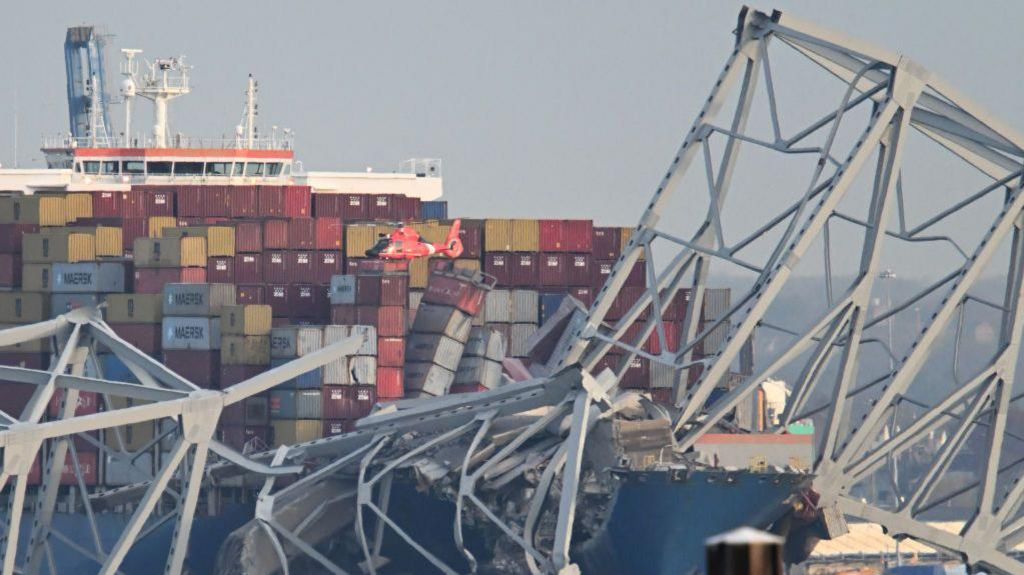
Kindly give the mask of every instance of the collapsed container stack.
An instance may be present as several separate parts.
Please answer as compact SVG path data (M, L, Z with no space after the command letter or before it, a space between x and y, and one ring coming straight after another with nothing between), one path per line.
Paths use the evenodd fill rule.
M453 384L449 393L464 393L482 391L495 388L502 384L503 378L503 367L502 363L505 357L505 339L501 333L488 327L477 326L472 328L456 371Z

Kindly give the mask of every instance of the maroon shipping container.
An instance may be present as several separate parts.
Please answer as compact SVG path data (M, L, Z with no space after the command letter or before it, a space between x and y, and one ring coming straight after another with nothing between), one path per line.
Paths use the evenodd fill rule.
M481 257L483 253L483 224L481 220L462 220L459 235L463 245L463 252L460 257L471 259L477 259Z
M663 323L667 345L667 350L671 352L677 352L679 349L680 335L680 325L676 322L665 321ZM661 355L663 348L657 328L655 327L644 346L644 350L654 355Z
M633 286L624 286L620 291L609 310L607 316L611 320L616 320L622 318L640 298L645 293L645 288ZM649 318L650 307L648 304L641 313L638 319L643 320Z
M288 316L294 321L311 320L326 321L330 312L330 307L328 293L329 287L310 284L293 284L289 286L288 300L289 312Z
M123 192L94 192L91 197L92 201L92 215L96 218L118 218L123 217L123 211L122 202Z
M449 390L449 394L477 393L479 392L488 391L488 388L478 384L463 384L459 385L453 384Z
M200 387L207 389L215 389L219 387L220 363L220 350L164 350L164 364L171 370Z
M161 350L161 324L157 323L147 324L110 323L110 326L117 335L137 348L141 351L153 357L157 357Z
M593 227L591 235L591 250L595 260L616 260L620 255L621 228L615 227Z
M289 221L282 219L268 219L263 222L262 245L263 249L268 250L280 250L287 249L289 241Z
M21 285L21 277L22 267L21 256L17 254L4 253L0 253L0 287L11 288L17 287Z
M404 377L403 368L399 367L388 367L378 366L376 374L376 382L378 401L386 399L395 399L404 397Z
M637 357L633 357L630 362L620 381L620 387L628 389L645 389L650 387L650 362L645 358Z
M214 217L230 217L231 211L227 186L179 186L176 194L177 204L177 216L182 217L197 217L201 218Z
M75 412L75 415L88 415L98 413L98 395L94 392L80 391ZM56 417L60 415L61 404L63 401L65 389L56 389L51 397L47 407L47 412L50 417Z
M355 301L357 305L364 306L379 306L381 302L381 280L383 276L371 275L360 275L356 277L356 290Z
M288 186L285 190L285 216L291 218L312 218L311 188L308 186Z
M368 219L368 196L357 194L342 194L341 207L341 211L340 216L344 222L364 221Z
M400 367L404 366L405 360L405 339L400 337L378 337L377 346L377 356L378 366L387 367Z
M385 260L370 258L349 258L346 262L346 274L361 275L369 274L373 275L404 274L409 272L409 262L404 260L400 261Z
M484 271L495 278L498 286L505 287L511 285L511 260L514 254L508 253L486 253L484 260Z
M419 198L400 195L396 195L393 199L392 211L394 219L405 222L412 221L420 221L422 218L422 204Z
M566 285L576 287L591 286L592 274L591 268L592 256L588 254L566 254Z
M407 309L403 306L382 306L377 309L377 320L376 324L378 336L383 337L404 337L406 333L407 323ZM361 320L359 323L364 324Z
M688 288L684 288L678 290L672 299L672 301L665 309L663 315L663 319L670 321L680 321L684 320L691 299L692 291Z
M34 393L37 385L10 382L4 381L0 381L0 410L10 415L17 417L24 409Z
M314 247L318 250L330 250L341 251L343 244L344 229L341 219L336 217L318 217L314 219L315 225L315 238Z
M124 218L147 218L146 201L146 192L134 189L128 192L120 192L120 209Z
M242 284L236 285L236 303L239 305L260 305L264 304L264 285Z
M393 212L394 198L398 197L390 194L369 194L367 200L369 205L367 211L368 219L384 221L396 219Z
M376 328L378 323L378 306L374 306L354 306L356 311L356 321L352 324L359 325L368 325ZM338 308L343 306L334 306Z
M34 224L0 224L0 253L20 254L22 251L22 239L24 234L29 233L37 233L40 227Z
M287 253L286 271L288 283L305 283L312 284L317 282L317 269L315 252L309 251L291 251Z
M315 248L316 242L316 227L315 220L311 218L297 218L289 221L288 228L288 248L292 250L311 250Z
M134 217L152 217L157 216L170 217L176 215L176 194L173 187L169 186L162 186L161 189L146 191L142 199L144 206L144 215ZM225 213L210 213L209 216L228 215Z
M332 305L330 319L332 325L358 325L358 307L354 305Z
M454 307L474 316L478 314L486 297L487 290L468 281L455 277L435 273L430 276L429 282L422 301L428 303L434 303Z
M326 193L314 193L312 196L314 211L314 215L318 218L342 218L342 202L345 198L343 195Z
M539 249L543 252L565 252L565 233L563 220L539 220Z
M234 255L233 273L235 281L229 283L240 283L255 284L263 281L263 255L256 253L244 253Z
M235 247L236 253L260 253L263 249L263 233L262 223L258 221L240 221L235 223Z
M235 283L234 262L235 258L230 256L224 257L210 257L208 260L206 275L208 281L212 283Z
M600 288L605 284L616 262L614 261L593 261L591 264L591 287ZM628 275L624 283L625 286L644 287L647 285L646 278L646 271L645 262L637 261Z
M262 185L258 187L258 208L260 217L286 217L285 186L280 186Z
M263 425L225 425L220 427L220 436L223 443L241 452L246 445L253 445L254 449L259 450L263 450L272 444L272 427Z
M272 306L272 317L289 317L289 291L287 285L277 284L270 284L265 286L264 293L264 304Z
M254 218L259 216L259 195L257 187L252 185L244 186L225 186L229 205L229 213L231 218Z
M286 284L292 281L289 271L289 253L281 251L271 251L265 253L262 259L262 277L263 281L269 284Z
M187 281L186 278L192 278L195 274L194 270L202 270L205 280L205 268L136 268L133 275L134 281L134 289L136 293L151 294L162 294L164 285L168 283L198 283L191 281Z
M380 305L385 306L408 306L409 276L405 275L389 275L380 277Z
M353 419L326 419L322 421L322 437L326 438L351 432L355 430L355 425L356 421Z
M247 365L222 365L219 378L219 386L223 389L251 378L267 370L265 366ZM235 405L242 405L240 403Z
M322 418L327 419L357 419L368 415L376 402L376 387L371 385L345 385L341 386L323 386L322 391Z
M570 287L568 290L568 294L578 300L588 308L593 305L596 291L592 288L588 287Z
M97 486L99 477L98 454L94 451L82 451L77 454L78 469L81 471L82 479L86 486ZM60 472L61 476L60 486L78 486L78 477L73 459L69 455L65 460ZM41 484L42 472L39 456L34 461L27 476L27 484L37 486Z
M148 237L148 218L126 218L121 221L123 249L127 252L133 251L134 241L137 238L144 238Z
M540 267L538 273L538 285L542 287L554 287L567 285L567 258L565 254L561 253L543 253L539 255Z
M516 253L511 255L510 259L509 280L509 285L513 287L533 287L537 285L538 279L538 254L534 253Z
M343 274L343 264L341 252L331 251L318 251L316 254L316 283L323 285L329 285L332 276Z
M564 251L571 253L591 253L593 249L593 222L590 220L565 220L563 223L563 229Z

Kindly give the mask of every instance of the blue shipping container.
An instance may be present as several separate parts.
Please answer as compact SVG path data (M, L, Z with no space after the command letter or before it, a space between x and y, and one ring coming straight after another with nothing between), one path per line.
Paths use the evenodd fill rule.
M101 367L104 379L112 381L131 383L139 383L138 381L122 360L112 353L99 354L100 369Z
M447 201L426 201L421 204L422 220L438 220L447 219L448 217Z
M556 293L542 293L540 296L540 306L541 324L545 323L558 309L565 298L568 294Z
M323 368L319 368L306 372L297 377L286 381L277 386L276 389L318 389L322 386L323 376ZM277 367L291 361L291 359L283 358L273 358L271 361L271 367Z

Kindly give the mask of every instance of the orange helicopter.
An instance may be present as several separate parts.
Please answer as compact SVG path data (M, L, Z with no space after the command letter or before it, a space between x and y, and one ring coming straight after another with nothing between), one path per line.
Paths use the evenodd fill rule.
M364 253L368 257L390 260L410 260L437 255L453 259L459 257L463 251L463 246L459 236L461 221L457 219L453 223L444 243L430 243L422 241L418 232L411 227L400 227L389 235L381 234L376 244Z

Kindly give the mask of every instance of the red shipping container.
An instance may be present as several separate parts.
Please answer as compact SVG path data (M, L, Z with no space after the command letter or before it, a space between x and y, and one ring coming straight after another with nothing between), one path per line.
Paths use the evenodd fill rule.
M287 253L288 258L286 264L288 283L305 283L312 284L317 282L317 267L316 263L315 252L309 251L292 251Z
M288 286L279 284L270 284L265 287L264 292L264 304L272 306L272 317L289 317L289 299Z
M98 454L94 451L79 451L76 453L78 464L78 468L81 472L82 479L86 486L98 486ZM76 474L74 460L69 451L65 458L61 472L60 486L78 486L78 478ZM33 463L27 476L27 484L35 486L41 485L42 475L42 469L38 455Z
M258 191L258 203L259 215L262 217L282 217L286 216L285 186L278 186L260 185Z
M349 222L364 221L368 219L368 197L360 194L343 194L341 202L341 211L340 216L344 222Z
M308 186L288 186L285 190L285 216L292 218L312 218L311 188Z
M243 186L236 185L234 186L225 186L229 200L230 218L254 218L259 216L259 195L257 187L249 185Z
M21 277L22 267L21 256L17 254L0 253L0 287L13 288L21 285Z
M263 228L263 249L270 250L287 249L289 242L289 221L281 219L273 219L264 221Z
M376 324L378 336L385 337L404 337L407 326L407 309L403 306L383 306L377 309L377 320ZM361 320L359 323L364 324Z
M316 222L311 218L297 218L289 221L288 232L289 236L288 243L288 248L292 250L311 250L315 248L316 242Z
M262 280L269 284L285 284L292 281L288 264L290 259L288 252L278 251L271 251L265 253L262 259Z
M34 224L0 224L0 253L20 254L22 251L22 239L24 234L29 233L37 233L40 227Z
M376 384L378 401L385 399L394 399L404 397L404 377L403 368L399 367L390 367L378 366L376 374Z
M571 253L591 253L593 249L593 222L590 220L565 220L563 224L563 231L564 251Z
M94 392L80 391L75 412L77 416L94 414L98 412L98 395ZM65 389L55 389L47 407L47 412L50 417L59 417L61 406L65 393Z
M408 306L409 276L405 275L387 275L380 278L380 305L385 306Z
M161 324L157 323L151 324L142 324L110 323L110 327L120 338L128 342L141 351L153 357L157 357L161 350L162 341L161 336Z
M135 217L152 217L157 216L170 217L176 215L176 195L172 187L167 186L162 189L147 191L142 199L144 206L144 215ZM225 213L210 213L209 216L222 215L228 215Z
M316 253L316 283L323 285L329 285L332 276L343 274L343 267L342 256L340 252L330 251L320 251Z
M262 223L258 221L240 221L235 223L235 245L236 253L260 253L263 249L263 235Z
M272 444L272 428L269 426L251 425L223 425L220 429L220 436L223 443L241 452L246 445L251 445L257 450L263 450Z
M592 256L588 254L566 254L566 285L575 287L590 286L591 284L592 273L591 268Z
M481 220L462 220L461 223L459 235L463 245L463 252L460 257L470 259L479 259L483 254L483 224Z
M122 198L123 193L110 191L108 192L94 192L92 195L92 213L94 218L118 218L123 217Z
M565 233L563 220L539 220L539 249L543 252L565 252Z
M620 256L621 228L615 227L593 227L591 235L591 244L593 256L595 260L615 260Z
M405 360L405 339L400 337L378 337L377 346L377 356L378 366L387 367L400 367L404 366Z
M486 253L484 260L484 272L494 277L498 286L505 287L509 286L511 281L511 259L514 255L510 253Z
M509 285L513 287L533 287L537 285L538 279L538 254L534 253L516 253L511 256L510 261L509 280Z
M340 304L331 306L331 324L336 325L358 325L358 307L354 305L344 305Z
M364 306L379 306L381 303L381 280L383 276L371 275L360 275L356 277L356 292L355 301L357 305Z
M264 285L241 284L236 286L236 303L239 305L260 305L264 304Z
M667 342L667 350L671 352L675 352L679 351L680 333L679 323L666 321L663 322L665 333L665 339ZM644 350L653 355L661 355L663 348L657 327L655 327L644 346Z
M177 216L182 217L197 217L201 218L212 217L230 217L231 213L228 191L226 186L179 186L176 196L177 202Z
M343 244L344 229L341 219L336 217L317 217L315 220L315 249L320 250L330 250L341 251Z
M688 288L683 288L678 290L672 299L672 301L665 309L663 316L663 320L674 321L680 321L684 320L691 299L692 291Z
M322 386L322 418L327 419L358 419L369 414L376 402L377 395L375 386L363 385L345 385L341 386Z
M266 370L265 366L247 365L222 365L219 378L219 384L222 390L229 387L258 375ZM237 405L243 405L239 402Z
M206 276L209 282L214 283L235 283L234 263L235 257L212 257L208 258Z
M326 438L351 432L355 430L355 420L349 419L326 419L322 421L322 437Z
M239 283L255 284L263 282L263 262L264 258L262 254L254 253L245 253L234 255L233 273L235 281L230 283Z
M356 310L356 321L350 325L368 325L376 328L378 323L378 306L354 306ZM338 308L343 306L334 306Z
M288 303L290 312L288 316L294 321L303 320L310 320L325 321L329 315L329 309L328 287L309 284L293 284L289 286Z
M312 195L314 214L317 218L342 218L342 202L345 198L342 194L316 193Z
M183 272L182 268L136 268L133 275L134 279L134 288L136 293L151 294L162 294L164 285L168 283L183 283Z
M207 389L215 389L219 388L220 362L220 350L164 350L164 362L166 367L198 386Z
M180 283L207 283L206 268L194 267L190 267L188 268L181 268L181 278Z
M457 277L435 273L430 276L429 282L422 301L428 303L433 303L455 307L471 315L476 316L480 310L485 299L487 290L470 282Z
M567 285L567 259L565 254L559 253L542 253L539 258L540 262L540 268L538 272L538 285L544 287L554 287Z

